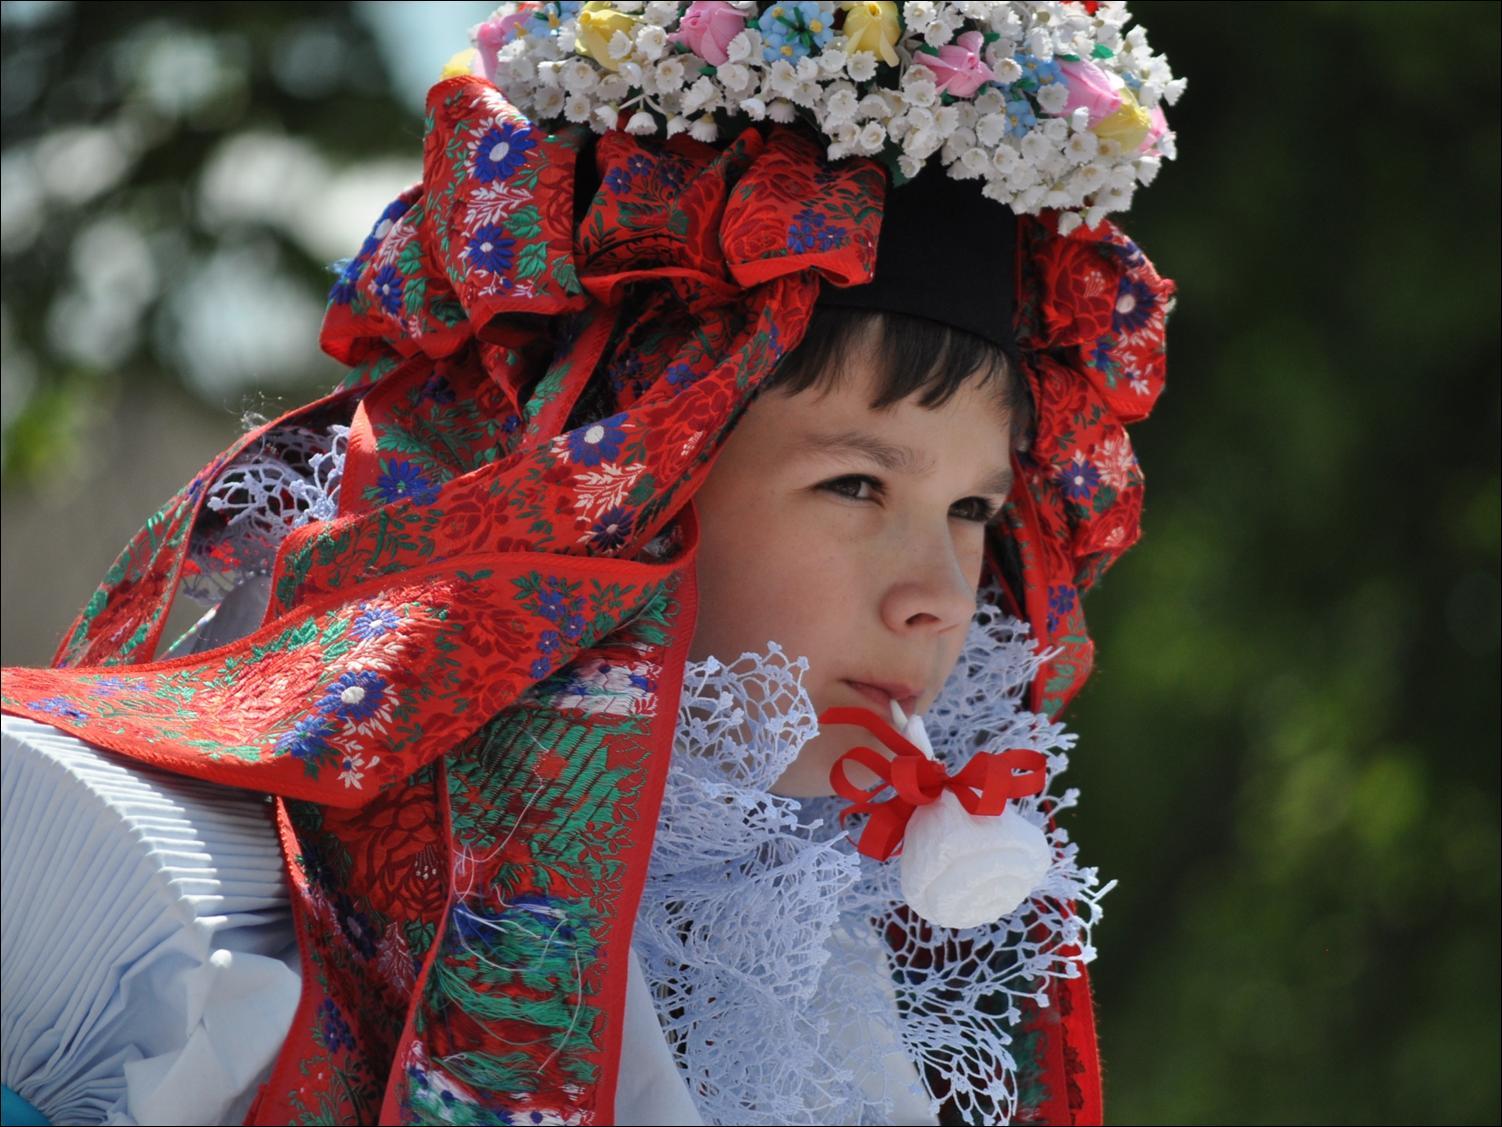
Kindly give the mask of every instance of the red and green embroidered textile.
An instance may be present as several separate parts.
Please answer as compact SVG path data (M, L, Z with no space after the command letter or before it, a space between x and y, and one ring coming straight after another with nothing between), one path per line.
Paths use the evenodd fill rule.
M791 128L750 129L724 146L536 130L480 78L444 80L429 93L423 183L392 203L334 288L321 342L352 370L342 389L243 438L198 474L126 547L45 670L6 669L2 706L156 767L275 795L304 965L304 994L285 1047L251 1114L251 1123L612 1122L630 933L652 843L695 610L693 493L759 382L801 338L821 286L864 283L872 274L887 177L872 161L826 162L813 141ZM1007 519L1025 569L1015 609L1059 655L1036 684L1034 706L1058 712L1088 675L1091 651L1077 597L1137 536L1142 480L1123 427L1146 413L1161 386L1163 322L1172 289L1111 225L1057 239L1047 221L1023 220L1021 340L1041 420ZM153 662L208 484L245 449L283 425L351 427L338 518L295 530L279 550L264 624L243 641L190 656ZM1099 1072L1087 978L1058 983L1055 1006L1033 1013L1020 1040L1025 1120L1099 1122Z

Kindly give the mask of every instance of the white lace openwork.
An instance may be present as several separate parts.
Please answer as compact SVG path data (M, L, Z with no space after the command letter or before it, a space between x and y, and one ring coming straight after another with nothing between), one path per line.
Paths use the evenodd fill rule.
M225 468L208 488L203 505L222 519L202 522L204 528L195 531L189 554L195 566L185 573L182 591L199 603L214 604L250 576L270 574L281 542L294 529L312 521L329 520L336 515L349 427L335 424L322 433L297 426L280 427Z
M1024 996L1046 1005L1047 978L1074 977L1095 954L1088 937L1105 892L1094 869L1080 867L1065 830L1047 827L1052 814L1076 803L1077 792L1052 793L1075 737L1020 702L1041 661L1024 624L987 607L978 613L955 671L925 719L938 758L957 767L979 749L1032 748L1047 755L1048 784L1042 794L1018 802L1017 811L1047 832L1054 859L1045 880L1023 907L994 925L960 930L931 927L905 909L895 863L878 863L856 852L838 823L839 800L780 798L768 790L819 727L803 684L806 659L790 660L775 643L762 655L746 654L729 666L713 659L687 666L675 748L634 942L662 1025L702 1116L710 1123L889 1123L926 1103L929 1117L940 1110L923 1077L943 1078L942 1096L967 1123L1010 1121L1018 1105L1017 1066L1010 1049Z

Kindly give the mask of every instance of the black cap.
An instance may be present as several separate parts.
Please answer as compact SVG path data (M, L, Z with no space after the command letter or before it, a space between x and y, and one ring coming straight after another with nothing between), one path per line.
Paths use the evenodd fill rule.
M874 279L868 284L844 288L825 282L819 301L821 305L895 312L922 317L974 334L1011 353L1014 345L1016 218L1011 208L981 195L981 180L956 181L941 167L930 166L902 186L889 187L880 233Z

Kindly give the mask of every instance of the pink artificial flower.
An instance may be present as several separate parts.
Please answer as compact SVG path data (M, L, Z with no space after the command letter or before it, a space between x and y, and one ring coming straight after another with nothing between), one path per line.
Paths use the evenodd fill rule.
M1138 152L1146 152L1153 148L1157 143L1168 131L1168 127L1163 109L1160 105L1154 107L1150 113L1150 124L1149 131Z
M728 62L728 45L745 28L745 17L729 3L722 0L704 0L690 5L680 20L678 30L668 37L671 42L681 43L711 65L720 66Z
M914 52L913 61L922 64L934 72L938 91L956 97L967 98L972 96L982 85L995 79L995 75L982 59L981 54L984 44L984 37L980 31L969 31L959 37L955 43L939 48L937 55L922 51Z
M515 38L521 25L533 17L536 4L526 4L506 16L491 19L480 25L475 32L476 45L487 81L495 82L497 56L501 47Z
M1118 88L1101 68L1088 61L1059 62L1059 68L1065 79L1068 91L1068 99L1059 115L1067 117L1080 107L1085 107L1089 113L1089 125L1093 127L1120 109L1124 102Z

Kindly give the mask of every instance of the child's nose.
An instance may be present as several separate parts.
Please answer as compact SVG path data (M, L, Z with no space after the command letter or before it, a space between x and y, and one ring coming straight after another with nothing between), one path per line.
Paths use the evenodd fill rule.
M968 622L975 612L976 583L950 536L944 535L919 543L908 541L897 554L899 563L890 575L890 583L883 596L882 613L887 627L898 633L929 632L937 633Z

